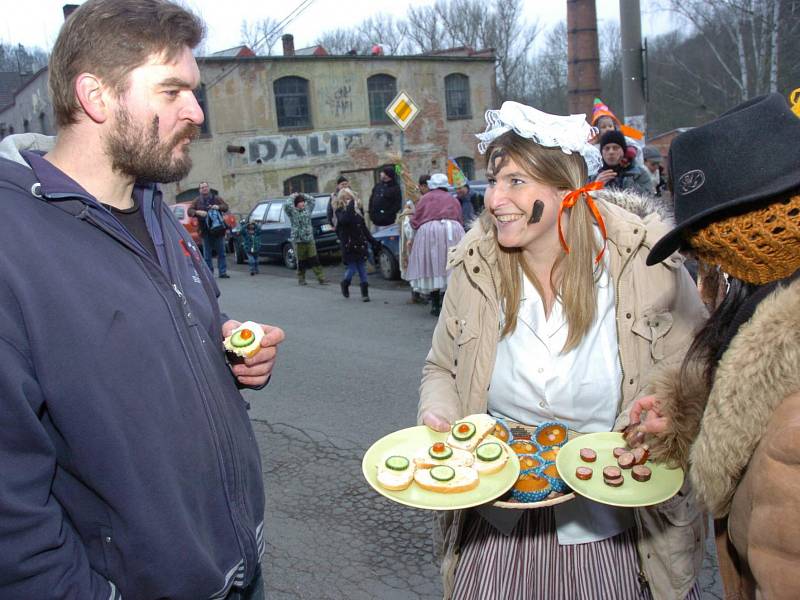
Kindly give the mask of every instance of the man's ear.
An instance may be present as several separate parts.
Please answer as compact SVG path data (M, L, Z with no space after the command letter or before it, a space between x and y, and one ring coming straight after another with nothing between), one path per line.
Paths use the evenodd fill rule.
M90 73L82 73L75 79L75 90L76 96L83 110L90 119L97 123L103 123L110 117L111 107L109 102L111 92L106 88L98 77Z

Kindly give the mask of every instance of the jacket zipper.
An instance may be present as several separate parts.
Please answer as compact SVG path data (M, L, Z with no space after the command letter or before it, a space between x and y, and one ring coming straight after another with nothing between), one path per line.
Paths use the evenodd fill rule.
M243 504L239 490L239 479L236 458L235 447L229 430L223 420L227 445L231 456L230 463L230 468L232 479L230 492L226 491L231 511L231 515L237 526L234 530L246 572L247 568L247 553L245 549L245 542L242 538L242 532L246 536L250 546L255 549L254 555L257 555L257 545L254 534L243 524L240 514ZM227 469L220 445L222 440L215 424L214 416L205 389L211 389L211 384L203 374L202 380L207 384L204 389L193 359L188 362L194 376L196 385L202 399L213 438L217 447L218 457L223 481L225 481ZM88 210L77 216L88 222L110 236L143 259L152 261L161 271L161 266L154 262L154 258L144 254L129 241L94 218ZM170 310L170 315L186 356L191 357L190 346L184 338L179 325L172 310ZM176 283L167 281L171 284L172 290L180 300L182 308L188 308L188 302L185 296ZM145 270L148 277L154 284L155 290L161 290L149 273ZM184 324L186 320L186 314L182 309ZM165 254L169 260L169 253L165 246Z
M238 447L225 419L219 419L223 436L230 454L230 461L231 489L226 495L231 506L231 515L237 526L234 530L240 549L246 575L249 563L247 559L248 555L245 545L249 545L256 562L258 553L256 536L244 522L242 516L245 512L241 479L237 462L238 452ZM215 424L214 413L211 408L211 403L206 397L201 388L208 415L210 425L216 437L221 439ZM173 282L172 286L187 314L190 314L188 302L178 283ZM195 377L204 381L207 389L217 388L211 382L202 369L197 373L194 368L194 362L190 360L190 365L195 373ZM200 323L189 326L198 328L193 335L190 329L190 336L196 337L199 344L205 344L211 341L204 339L200 332ZM165 248L165 254L172 270L177 272L171 260L172 256ZM194 344L190 343L191 351L199 355ZM223 473L225 473L225 457L221 456ZM219 397L223 399L224 395L219 389ZM196 356L201 362L204 357ZM185 350L189 355L189 348Z

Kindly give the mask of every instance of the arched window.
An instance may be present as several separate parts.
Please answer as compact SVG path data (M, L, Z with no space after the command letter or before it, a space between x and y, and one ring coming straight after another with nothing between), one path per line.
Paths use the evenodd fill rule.
M397 94L397 88L396 79L389 75L381 74L371 76L367 79L370 119L371 124L390 123L391 121L385 110Z
M284 181L284 195L287 196L295 192L299 192L313 194L318 193L318 182L317 177L309 174L302 174L289 178Z
M47 135L48 134L47 125L47 116L45 112L41 110L39 117L40 133Z
M24 119L23 122L23 128L24 132L29 132L30 130L29 121L28 119Z
M445 76L445 88L446 114L448 119L454 119L471 118L469 77L465 75L456 73Z
M455 157L455 162L459 167L464 175L468 180L474 180L474 160L470 157L465 156Z
M201 135L210 135L210 123L206 91L206 84L201 83L199 87L194 90L195 97L204 115L204 120L200 127Z
M311 128L311 123L308 84L308 80L298 77L283 77L274 82L274 90L278 128Z

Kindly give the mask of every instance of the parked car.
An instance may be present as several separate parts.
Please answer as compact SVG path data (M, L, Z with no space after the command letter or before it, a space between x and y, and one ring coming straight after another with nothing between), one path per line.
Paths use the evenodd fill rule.
M381 251L376 261L380 272L383 277L388 280L396 280L400 278L399 258L400 254L399 248L400 238L399 225L393 224L374 233L373 236L381 243ZM484 197L487 185L487 181L469 181L470 190L475 196L478 203L478 207L482 212L483 208ZM451 194L455 197L455 190L452 186L448 188Z
M202 253L202 242L199 230L199 223L197 217L189 217L188 210L192 203L190 200L189 202L180 202L171 206L172 211L177 220L184 226ZM232 230L238 223L237 214L226 212L223 217L227 227L226 232L226 240Z
M238 229L232 232L236 239L235 250L237 264L246 263L246 254L242 241L241 230L250 222L255 222L260 230L261 243L260 256L264 258L281 260L288 269L296 269L296 259L293 247L289 240L291 232L290 221L284 210L285 198L265 199L258 203L241 223ZM331 254L340 252L338 240L332 226L328 223L327 216L328 195L314 195L315 205L312 215L312 223L318 254Z

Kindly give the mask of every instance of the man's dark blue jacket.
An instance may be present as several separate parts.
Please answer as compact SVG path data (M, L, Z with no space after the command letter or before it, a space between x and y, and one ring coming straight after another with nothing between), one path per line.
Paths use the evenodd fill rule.
M222 352L218 292L189 237L164 204L155 186L136 186L158 257L151 257L114 216L72 180L36 153L15 151L13 138L0 143L0 223L0 598L34 600L166 599L199 600L224 597L231 585L250 582L263 550L262 531L264 500L259 452L244 402Z

